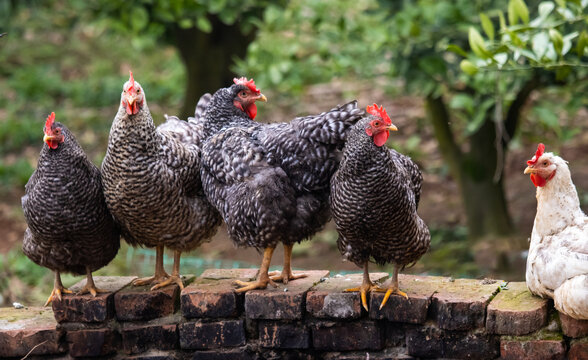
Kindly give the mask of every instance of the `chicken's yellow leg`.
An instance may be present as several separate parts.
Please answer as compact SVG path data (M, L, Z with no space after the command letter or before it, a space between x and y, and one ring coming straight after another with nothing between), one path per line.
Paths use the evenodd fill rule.
M368 311L367 298L367 293L372 290L379 291L385 291L385 290L376 285L372 283L369 277L368 263L367 260L364 264L364 268L363 279L362 283L360 287L346 289L345 292L353 292L358 291L360 292L361 300L363 306L366 311Z
M55 276L54 283L54 287L51 293L44 306L48 306L53 300L56 296L60 301L62 298L61 293L66 293L71 294L72 292L63 286L60 277L60 272L58 271L54 271Z
M270 278L268 272L271 261L272 256L275 248L269 247L264 250L263 258L258 277L256 281L249 282L245 282L237 280L233 283L242 287L237 289L236 292L244 292L255 289L265 289L269 283L271 285L275 287L277 286Z
M151 277L135 279L132 283L134 286L138 286L155 283L160 283L170 277L165 271L163 265L164 246L156 246L156 257L155 274Z
M408 295L405 293L399 290L398 281L399 265L395 264L393 277L392 280L391 284L388 288L387 290L380 289L375 291L386 291L386 293L379 308L381 310L386 303L388 299L392 293L402 296L408 299Z
M110 292L107 290L96 288L93 278L91 270L89 267L86 267L87 279L85 286L75 295L79 295L84 294L89 292L91 295L95 297L98 293L103 293Z
M185 289L179 273L180 265L181 251L176 250L174 253L174 262L171 276L163 281L158 283L151 288L152 291L156 289L161 288L170 284L173 283L177 284L181 290Z
M292 253L293 245L288 245L284 244L284 261L282 273L276 272L269 273L271 280L276 281L280 281L287 285L289 280L293 280L306 277L309 275L303 273L299 274L293 274L291 267L291 257Z

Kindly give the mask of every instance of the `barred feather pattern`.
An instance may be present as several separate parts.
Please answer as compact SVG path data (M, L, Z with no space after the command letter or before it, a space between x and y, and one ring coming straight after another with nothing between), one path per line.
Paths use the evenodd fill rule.
M35 263L55 271L68 272L78 275L86 274L86 266L94 271L108 264L117 254L120 244L120 232L107 208L103 194L100 172L98 168L90 162L83 150L69 130L63 125L56 122L55 126L60 127L64 136L64 142L60 144L57 149L50 149L47 144L43 145L38 162L37 167L25 187L25 194L21 200L25 219L28 225L24 235L23 252Z
M211 203L220 211L233 241L240 246L249 246L258 248L273 247L279 242L291 244L308 238L321 229L330 217L328 202L329 181L337 166L346 132L363 114L354 101L319 115L296 119L293 123L263 124L254 122L232 104L233 93L229 88L219 90L213 97L205 113L207 131L212 134L203 149L201 173L204 190Z
M128 115L121 105L113 122L110 133L107 152L102 165L104 191L107 204L113 215L121 225L124 239L130 244L151 247L162 245L173 250L190 251L211 238L216 232L221 222L220 215L210 204L204 195L200 179L200 150L197 145L180 141L168 130L155 127L146 102L136 115Z
M349 136L339 168L331 180L331 191L330 204L332 213L339 235L337 243L340 252L349 260L360 266L372 258L379 264L394 263L403 267L417 261L430 247L430 234L427 226L416 212L421 189L422 175L410 158L384 146L380 147L375 145L372 138L366 134L365 127L375 117L369 116L356 124L350 132Z
M204 130L203 115L212 96L212 95L206 92L199 100L196 106L194 117L190 117L185 121L180 119L176 116L171 116L165 115L166 121L157 127L158 130L162 132L164 131L177 140L186 144L193 144L201 148L204 135Z

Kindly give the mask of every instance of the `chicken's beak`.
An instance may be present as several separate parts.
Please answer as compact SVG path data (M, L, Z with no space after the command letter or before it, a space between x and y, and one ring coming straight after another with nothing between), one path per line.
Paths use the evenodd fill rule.
M56 139L56 137L52 135L49 135L45 134L43 138L43 141L46 142L51 141Z
M527 174L532 174L536 173L536 168L535 170L532 166L528 166L524 171L525 176Z
M391 124L387 126L386 129L386 130L391 131L398 131L398 129L395 125Z
M267 102L267 97L264 95L260 93L257 99L256 100L260 101Z
M136 99L136 96L130 94L128 95L127 96L127 102L129 106L131 106L135 103Z

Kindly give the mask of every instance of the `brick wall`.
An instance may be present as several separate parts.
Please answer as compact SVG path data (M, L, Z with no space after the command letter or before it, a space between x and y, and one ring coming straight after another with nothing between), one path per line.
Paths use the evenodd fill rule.
M175 284L153 292L146 287L130 287L133 277L95 277L97 286L111 291L95 297L66 295L62 301L53 302L53 308L0 309L0 358L22 358L32 350L28 358L59 359L86 357L141 359L405 359L432 358L481 359L588 359L588 321L577 321L556 313L551 302L530 295L524 283L510 283L500 291L502 281L455 279L440 277L400 276L400 287L409 297L392 296L383 310L377 310L384 294L375 292L370 298L370 312L362 309L358 293L344 293L343 289L359 285L361 274L330 277L328 271L307 271L309 277L262 291L251 291L245 294L236 294L231 281L255 279L256 269L235 269L230 270L208 270L198 278L186 276L186 287L182 292ZM387 273L372 273L372 280L385 281ZM71 288L80 288L83 282Z

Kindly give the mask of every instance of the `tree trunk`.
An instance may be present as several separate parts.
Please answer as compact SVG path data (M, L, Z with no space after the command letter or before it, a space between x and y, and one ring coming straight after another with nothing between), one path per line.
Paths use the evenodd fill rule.
M464 154L456 143L450 125L450 117L442 97L426 97L426 108L427 116L433 125L435 136L440 146L440 150L449 167L451 175L458 184L466 215L466 221L470 239L475 240L487 235L508 235L513 233L514 229L508 211L503 187L502 174L497 182L493 181L498 155L495 145L495 136L494 125L490 112L483 126L468 139L471 145L470 153Z
M236 75L230 70L234 57L244 57L248 46L254 38L254 34L244 35L241 31L238 21L232 25L225 25L215 16L209 16L213 30L209 33L205 33L194 27L185 29L177 26L175 30L176 45L186 68L185 98L180 113L181 117L185 119L189 116L193 116L198 99L206 92L213 93L220 88L232 85L232 78Z

